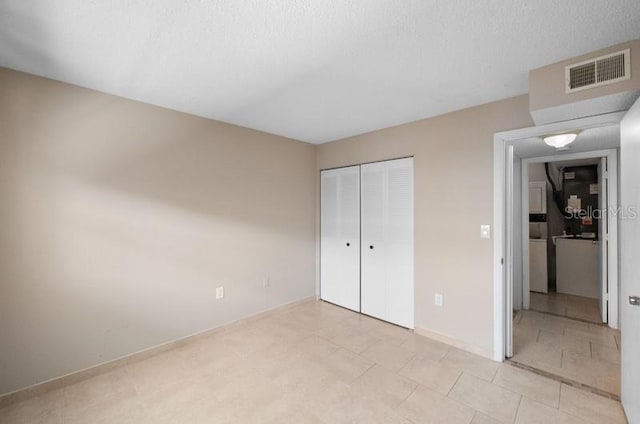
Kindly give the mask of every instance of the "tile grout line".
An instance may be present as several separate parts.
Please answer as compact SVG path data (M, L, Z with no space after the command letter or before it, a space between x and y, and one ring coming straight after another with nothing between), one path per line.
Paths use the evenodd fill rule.
M483 379L472 374L467 374L470 376L502 390L510 393L519 396L519 403L516 409L516 417L522 398L525 396L518 392L517 392L512 389L495 384L489 381ZM463 400L454 399L448 396L452 390L458 382L459 380L466 371L461 371L460 375L447 394L446 397L455 401L470 408L475 411L474 418L476 413L480 413L484 415L489 415L477 410L474 406L467 402Z
M558 392L558 405L557 409L560 410L561 394L562 390L562 386L563 386L562 382L559 382L560 386Z
M408 360L406 364L396 371L396 374L402 377L402 376L401 372L413 361L418 354L413 354L413 356Z
M489 381L492 385L495 378L497 375L500 369L500 364L496 369L490 381Z
M398 404L394 409L397 409L413 395L417 389L421 386L420 383L416 382L415 386L407 396L400 402ZM409 380L413 382L415 381L413 380ZM399 376L402 377L404 376Z
M516 408L516 412L513 420L512 423L515 423L517 420L518 415L522 402L523 397L524 399L524 395L520 395L519 401L518 403L518 407Z
M449 397L449 395L455 386L456 386L464 372L465 371L461 371L453 385L450 388L445 396L448 397Z
M570 316L568 314L554 313L556 312L538 310L531 308L529 310L537 313L546 314L557 317L576 321L603 327L609 328L606 323L601 323L582 318Z
M562 384L586 391L602 397L611 399L620 402L620 396L605 391L596 387L592 386L551 373L519 362L509 358L508 362L514 366L561 383Z

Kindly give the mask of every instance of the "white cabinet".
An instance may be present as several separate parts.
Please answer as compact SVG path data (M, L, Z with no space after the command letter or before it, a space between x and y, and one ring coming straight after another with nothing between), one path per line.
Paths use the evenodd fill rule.
M361 307L363 313L409 328L414 327L413 267L413 158L395 160L362 165L361 171L362 185L362 228Z
M321 299L409 328L414 328L413 227L413 158L405 158L325 171L321 174Z
M529 183L529 214L547 214L547 186L545 181L533 181Z
M321 299L360 312L360 166L350 167L323 171L321 175Z
M599 242L593 240L562 238L557 238L556 243L556 278L557 292L596 299L600 298L599 247Z
M547 253L547 239L531 239L529 243L530 271L529 275L530 277L530 290L536 292L547 293L548 291Z

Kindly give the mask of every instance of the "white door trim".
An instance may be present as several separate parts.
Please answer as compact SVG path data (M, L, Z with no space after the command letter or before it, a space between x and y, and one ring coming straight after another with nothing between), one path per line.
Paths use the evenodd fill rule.
M550 124L536 127L531 127L495 133L494 138L494 259L494 359L499 362L504 360L507 346L506 319L511 315L506 312L512 310L512 298L506 297L506 279L505 264L507 245L506 232L506 183L505 179L506 167L506 148L516 140L529 137L540 136L551 133L599 127L619 124L625 112L617 112L615 113L607 114Z

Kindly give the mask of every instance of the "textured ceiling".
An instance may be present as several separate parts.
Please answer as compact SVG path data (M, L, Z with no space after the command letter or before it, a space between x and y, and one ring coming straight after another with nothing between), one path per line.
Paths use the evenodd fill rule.
M189 0L1 0L0 5L0 66L11 68L198 115L314 143L325 142L527 92L528 70L640 36L640 0L593 1L521 0L383 0Z

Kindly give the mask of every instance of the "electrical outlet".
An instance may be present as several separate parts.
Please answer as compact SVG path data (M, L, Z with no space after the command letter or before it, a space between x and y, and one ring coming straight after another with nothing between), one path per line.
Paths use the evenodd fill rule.
M443 306L443 295L439 293L436 293L435 295L435 299L434 299L436 307L437 306Z
M224 287L217 287L216 290L216 298L217 300L225 298L224 297Z
M270 279L269 277L265 277L263 280L263 287L266 288L270 287Z
M490 239L491 237L491 230L490 225L481 225L480 230L480 238L485 239Z

